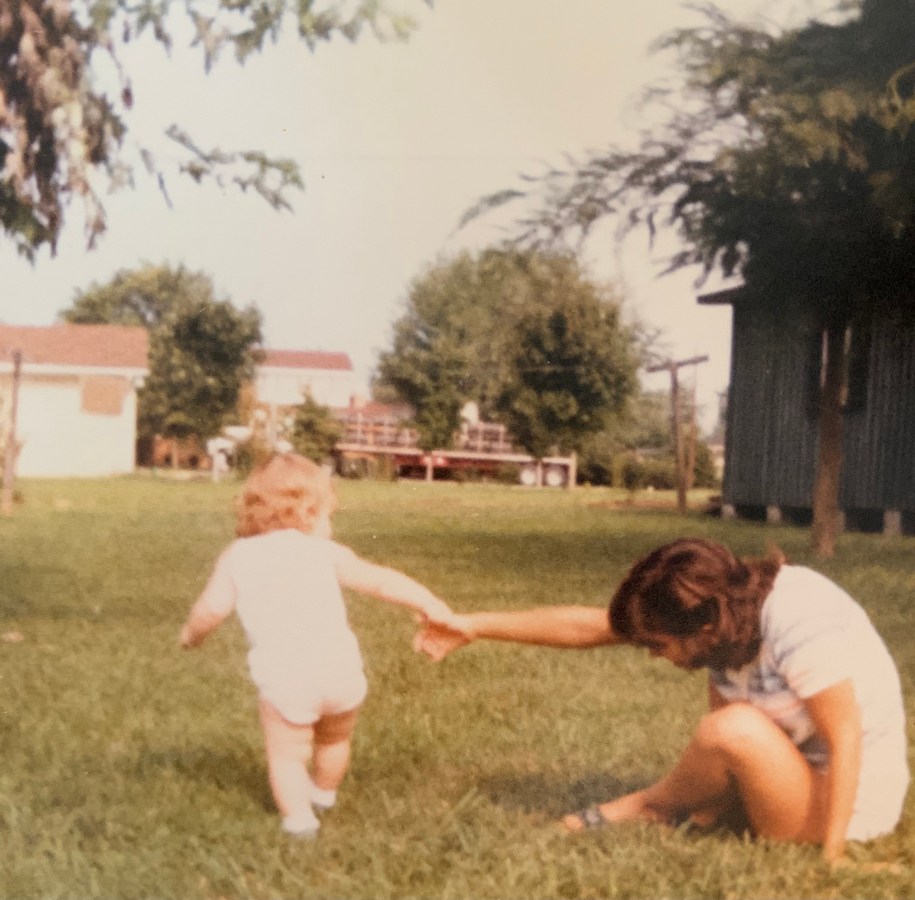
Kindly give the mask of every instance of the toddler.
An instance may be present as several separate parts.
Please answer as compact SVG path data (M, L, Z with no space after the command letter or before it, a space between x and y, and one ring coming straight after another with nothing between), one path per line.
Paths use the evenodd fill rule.
M414 610L431 623L451 624L454 617L447 605L415 580L397 571L363 560L348 548L331 540L330 517L336 503L329 475L304 457L288 453L277 455L255 470L245 483L237 511L237 539L223 551L206 586L181 630L180 641L185 648L196 647L235 609L249 641L248 661L251 677L258 690L271 790L283 819L283 830L298 836L314 837L320 828L316 812L331 807L349 764L352 733L367 687L358 643L348 623L340 585Z

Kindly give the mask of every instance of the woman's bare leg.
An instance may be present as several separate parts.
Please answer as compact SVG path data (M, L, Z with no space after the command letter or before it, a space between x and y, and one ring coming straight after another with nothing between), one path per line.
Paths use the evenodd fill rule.
M653 786L598 806L601 813L608 822L635 820L671 821L698 811L705 812L728 808L739 797L755 835L774 839L817 842L823 839L825 812L825 779L813 770L784 732L763 713L748 704L735 703L706 714L674 769ZM563 820L570 830L579 830L574 817Z

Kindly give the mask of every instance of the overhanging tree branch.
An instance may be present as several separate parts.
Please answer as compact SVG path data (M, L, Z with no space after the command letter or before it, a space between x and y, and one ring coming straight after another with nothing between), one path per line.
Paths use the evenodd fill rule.
M65 220L74 201L82 205L87 247L92 248L107 228L102 193L133 185L133 172L123 153L128 129L126 112L135 105L131 77L122 62L126 45L148 35L169 53L181 16L191 23L192 43L201 53L204 72L210 72L229 48L239 64L277 40L284 29L292 27L309 50L339 35L353 42L367 30L381 40L406 38L416 24L413 17L391 10L380 0L212 0L18 0L0 3L0 227L21 255L31 259L42 245L54 252ZM175 128L172 135L192 156L178 169L200 181L208 178L259 194L276 209L289 208L289 190L302 188L299 173L291 160L272 160L257 150L204 152L185 131ZM167 198L164 173L147 148L139 146L138 153ZM112 92L99 85L97 70L109 64L116 74L117 86Z

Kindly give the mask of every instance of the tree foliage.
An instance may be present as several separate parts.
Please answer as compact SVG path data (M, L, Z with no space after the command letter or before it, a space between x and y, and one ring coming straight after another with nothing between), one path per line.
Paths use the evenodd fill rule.
M135 101L131 79L122 62L126 45L148 35L169 52L183 16L192 28L193 45L200 51L204 70L208 73L228 49L240 64L291 26L310 50L339 34L353 41L367 29L380 38L404 38L414 25L411 17L388 10L382 0L360 0L354 4L335 0L151 0L9 0L0 4L0 226L21 253L31 258L42 244L54 250L69 204L76 199L83 204L87 244L91 248L106 227L102 193L131 183L134 174L124 151L128 113ZM180 124L171 124L166 132L185 155L178 168L198 181L211 178L221 183L257 192L276 208L287 207L289 189L302 186L297 168L291 160L271 160L257 150L230 151L203 148ZM143 163L165 191L165 174L148 148L139 148ZM100 74L107 69L117 72L117 84L110 88Z
M405 313L394 323L392 349L380 355L376 388L389 391L414 409L421 441L427 450L448 446L458 425L462 405L471 400L477 402L483 419L494 416L497 385L502 381L504 330L495 325L530 293L531 283L523 276L525 255L487 251L477 257L467 253L434 265L412 282Z
M570 255L489 250L476 255L465 253L431 268L412 283L405 314L395 323L392 349L380 356L377 381L413 407L423 448L449 447L465 402L474 401L484 419L504 421L521 444L538 456L555 446L574 450L585 434L599 429L632 390L639 357L636 329L622 322L619 302L610 290L588 280Z
M69 322L90 324L109 323L144 326L150 333L150 373L138 399L138 430L141 436L162 435L210 437L218 432L237 407L241 386L253 376L261 336L259 311L253 306L239 312L228 300L216 300L211 280L205 275L178 268L148 265L135 271L119 271L109 283L77 291L71 307L61 314Z
M507 376L501 387L496 404L499 417L516 440L533 455L540 458L552 452L566 453L580 449L582 436L602 431L611 415L620 411L635 388L636 361L631 333L620 327L618 307L602 302L589 285L583 283L578 291L572 291L562 284L549 302L529 306L520 311L513 325L513 336L509 348Z
M822 330L826 349L819 418L819 457L813 494L815 550L830 556L835 542L842 435L840 387L846 369L845 328L877 314L915 315L911 286L915 272L915 29L915 0L857 0L819 21L779 31L741 25L711 4L700 8L701 24L666 35L657 45L676 54L683 81L677 91L655 90L647 107L664 112L634 151L613 147L534 179L533 187L503 191L480 201L467 217L533 193L542 201L520 220L518 242L529 247L584 240L601 220L615 219L622 234L644 226L653 237L660 227L672 228L683 247L670 259L670 270L688 266L742 277L745 286L741 300L783 317L800 317Z
M532 193L543 201L519 221L518 243L551 247L562 241L580 242L603 220L614 217L623 232L642 226L652 235L665 226L675 229L683 247L670 260L670 269L699 265L706 274L740 275L762 302L783 302L813 313L822 321L842 321L860 312L861 297L902 303L901 290L915 267L915 35L914 0L863 0L855 17L837 24L814 23L777 33L741 25L712 5L701 7L703 24L666 35L656 46L676 53L683 82L677 89L651 90L648 108L666 110L666 119L646 133L636 152L612 147L568 167L554 167L527 190L505 190L481 201L468 216ZM791 283L792 291L770 290Z
M343 433L343 427L327 407L315 401L311 395L307 394L301 403L296 407L289 433L289 440L296 452L318 463L322 463L330 458Z
M588 437L579 450L578 473L581 479L593 484L610 484L627 487L621 473L623 464L632 475L647 479L644 487L651 483L654 488L676 487L676 455L673 441L671 399L669 391L657 390L646 391L640 388L628 399L624 409L613 420L609 427ZM716 478L708 444L696 434L695 438L696 460L694 484L698 487L712 486ZM680 394L680 421L685 441L692 442L690 431L694 416L694 406L689 393ZM671 473L670 485L648 477L648 468L657 465L665 465Z

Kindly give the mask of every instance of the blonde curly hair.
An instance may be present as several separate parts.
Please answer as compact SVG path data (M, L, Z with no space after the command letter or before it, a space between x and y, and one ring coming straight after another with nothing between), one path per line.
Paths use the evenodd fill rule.
M330 515L336 507L336 498L329 474L314 462L293 452L274 455L255 469L245 482L236 507L236 534L240 537L248 537L283 529L296 529L311 535L318 519L323 515Z

